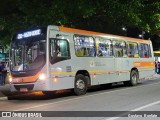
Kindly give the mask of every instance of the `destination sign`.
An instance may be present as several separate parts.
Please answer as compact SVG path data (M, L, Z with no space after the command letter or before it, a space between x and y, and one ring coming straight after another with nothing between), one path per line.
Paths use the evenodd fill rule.
M21 33L17 35L17 39L21 39L30 37L40 35L41 34L41 30L39 29L35 30L29 31L22 33Z

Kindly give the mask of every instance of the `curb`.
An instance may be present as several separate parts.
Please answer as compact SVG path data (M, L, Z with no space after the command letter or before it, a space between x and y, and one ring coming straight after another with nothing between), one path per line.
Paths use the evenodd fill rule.
M1 92L0 93L0 100L8 100L8 97L6 96Z
M9 84L4 84L6 85L0 86L0 100L8 100L8 96L7 93L8 95L10 91L9 87ZM5 93L6 93L6 94L5 95Z
M8 97L0 97L0 100L8 100Z

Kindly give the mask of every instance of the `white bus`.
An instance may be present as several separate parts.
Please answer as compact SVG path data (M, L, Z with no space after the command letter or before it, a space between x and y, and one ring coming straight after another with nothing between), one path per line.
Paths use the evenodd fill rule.
M126 84L133 86L137 84L138 80L153 75L154 71L154 58L151 41L149 40L136 39L127 37L118 36L107 34L76 29L59 26L50 25L45 28L39 28L20 32L14 35L11 44L10 61L11 59L10 69L11 75L9 79L11 91L27 92L32 91L41 91L45 94L51 93L51 91L66 89L73 89L77 95L81 95L86 93L88 87L95 85L97 85L121 82L122 81Z
M154 53L155 61L160 62L160 51L153 51Z

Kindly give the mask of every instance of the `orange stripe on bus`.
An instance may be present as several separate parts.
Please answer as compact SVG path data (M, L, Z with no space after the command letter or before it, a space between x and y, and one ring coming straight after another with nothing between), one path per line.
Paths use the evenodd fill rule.
M63 27L64 26L59 26L59 30L62 31L74 33L80 34L91 35L100 35L104 36L102 35L110 37L109 36L120 38L124 40L137 42L146 43L150 44L152 42L149 40L145 40L139 39L128 37L122 36L114 35L103 33L90 31L78 29Z
M16 84L24 83L28 83L35 82L39 76L40 73L37 73L37 74L33 76L21 77L13 77L13 81L11 81L15 84L18 83Z
M133 65L134 63L134 67L154 67L155 65L155 63L153 62L134 62Z
M59 26L59 29L62 31L70 32L75 33L86 34L99 35L105 35L107 34L95 32L91 31L83 30L78 29L70 28Z

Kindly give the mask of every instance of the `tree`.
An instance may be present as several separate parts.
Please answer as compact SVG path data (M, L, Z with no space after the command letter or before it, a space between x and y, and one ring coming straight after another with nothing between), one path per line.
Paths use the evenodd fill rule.
M157 0L152 1L154 2L149 2L146 0L93 0L95 1L87 0L79 0L75 1L67 0L27 0L1 0L0 9L0 40L5 43L9 43L12 35L18 31L28 28L39 26L44 26L49 24L60 25L77 28L101 32L115 34L124 35L123 31L121 30L122 26L137 27L144 31L149 32L153 34L159 34L160 26L160 2Z

